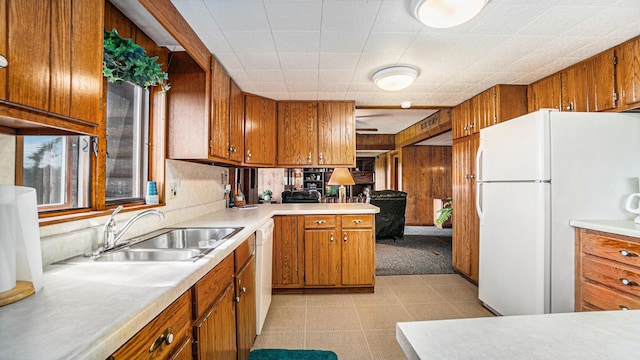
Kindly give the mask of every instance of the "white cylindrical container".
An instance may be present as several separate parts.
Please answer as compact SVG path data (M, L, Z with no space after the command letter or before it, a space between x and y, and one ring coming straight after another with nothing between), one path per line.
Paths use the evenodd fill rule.
M15 204L15 192L7 186L0 187L0 229L2 229L0 232L0 293L11 290L16 287L16 217L14 202Z

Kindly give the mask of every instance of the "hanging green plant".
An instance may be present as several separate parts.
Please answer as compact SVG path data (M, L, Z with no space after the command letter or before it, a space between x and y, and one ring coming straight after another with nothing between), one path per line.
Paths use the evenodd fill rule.
M160 66L157 62L158 57L148 57L145 50L130 39L122 38L114 28L111 32L105 30L104 37L103 74L110 83L120 83L128 81L144 87L155 86L160 86L162 91L166 91L170 89L168 81L168 74L162 71Z

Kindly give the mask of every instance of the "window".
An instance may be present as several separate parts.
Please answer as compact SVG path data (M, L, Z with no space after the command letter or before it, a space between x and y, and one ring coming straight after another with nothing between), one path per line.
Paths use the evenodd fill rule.
M106 172L106 204L116 204L140 201L144 201L145 188L148 177L148 145L149 109L149 92L140 86L129 83L114 84L109 82L107 89L107 149Z
M43 211L76 208L85 208L90 206L90 183L91 163L90 138L86 136L24 136L23 140L22 163L22 185L35 188L39 209Z

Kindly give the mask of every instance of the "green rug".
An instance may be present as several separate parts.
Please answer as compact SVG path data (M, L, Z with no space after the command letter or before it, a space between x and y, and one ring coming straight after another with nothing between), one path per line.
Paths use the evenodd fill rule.
M333 351L315 350L297 350L275 349L259 349L255 350L252 350L249 355L249 360L338 360L337 356Z

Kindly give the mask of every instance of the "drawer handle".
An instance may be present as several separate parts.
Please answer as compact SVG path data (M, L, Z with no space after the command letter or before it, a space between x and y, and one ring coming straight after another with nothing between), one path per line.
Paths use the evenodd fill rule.
M324 224L325 222L325 220L316 220L315 223L319 225Z
M347 240L347 235L345 232L343 239L343 240L346 244Z
M621 283L626 286L636 286L639 284L637 283L629 280L625 278L620 278Z
M363 221L359 219L356 219L351 221L355 224L359 224Z
M168 344L169 345L173 342L174 336L171 331L171 329L169 326L162 334L158 336L152 345L150 346L149 351L151 353L155 351L157 349L164 343Z
M620 310L626 311L630 309L628 307L623 305L619 305Z
M631 252L627 250L621 250L619 251L622 256L629 257L637 257L638 255L638 254Z
M330 236L330 241L333 242L334 240L334 236L332 233Z

